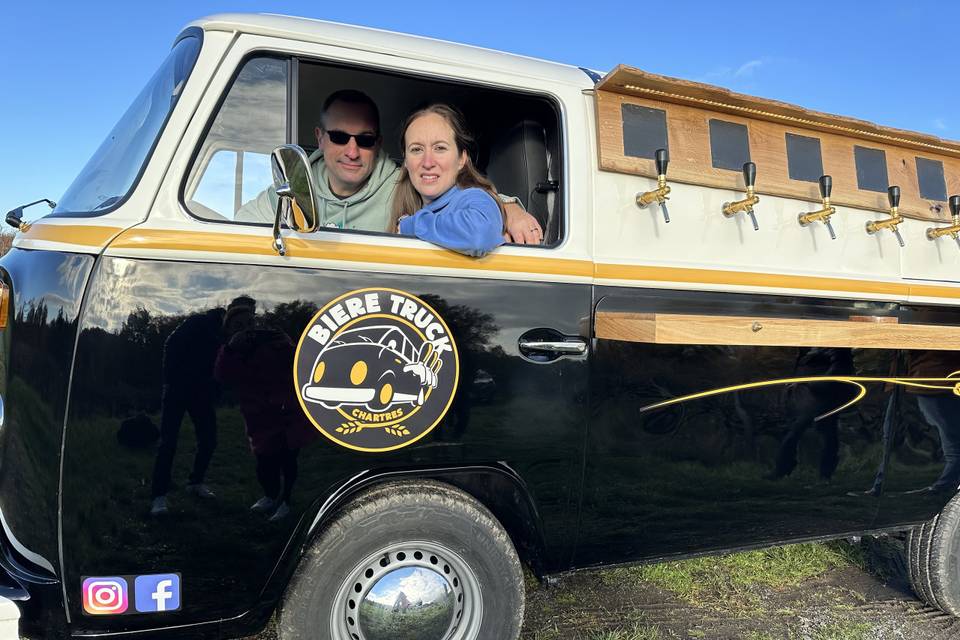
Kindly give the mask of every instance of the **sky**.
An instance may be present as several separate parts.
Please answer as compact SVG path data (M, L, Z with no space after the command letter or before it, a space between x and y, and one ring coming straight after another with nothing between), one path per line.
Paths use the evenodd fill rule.
M953 35L960 20L960 3L927 0L858 2L716 2L605 2L555 2L504 0L434 3L387 2L376 0L346 2L179 0L159 2L33 2L0 2L0 213L41 197L58 199L168 52L177 33L192 19L220 12L268 12L317 18L444 39L606 71L622 63L656 73L714 84L737 91L954 140L960 140L960 54ZM48 211L41 206L28 211L27 220Z

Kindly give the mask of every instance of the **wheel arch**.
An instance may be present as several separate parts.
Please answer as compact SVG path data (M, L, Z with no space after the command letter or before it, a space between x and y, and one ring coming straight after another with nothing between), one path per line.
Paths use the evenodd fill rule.
M505 463L475 465L365 472L352 478L333 491L317 510L297 553L298 559L309 547L339 510L357 496L385 484L421 480L434 480L459 489L472 496L491 512L508 533L522 563L530 566L536 575L541 576L547 571L547 552L541 517L527 485L521 476Z

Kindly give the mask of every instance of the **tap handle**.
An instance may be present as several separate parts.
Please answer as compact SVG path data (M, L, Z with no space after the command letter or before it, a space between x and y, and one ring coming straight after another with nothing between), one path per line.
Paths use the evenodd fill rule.
M655 163L658 176L662 175L666 175L669 161L667 149L660 148L655 151Z
M832 189L832 177L829 175L822 175L819 179L819 185L821 196L824 199L830 198L831 193Z
M752 162L745 162L742 169L745 185L749 188L755 186L756 174L756 165Z
M888 197L891 208L895 207L899 207L900 197L900 186L888 186Z
M955 218L960 214L960 195L952 195L949 199L949 208L952 216Z

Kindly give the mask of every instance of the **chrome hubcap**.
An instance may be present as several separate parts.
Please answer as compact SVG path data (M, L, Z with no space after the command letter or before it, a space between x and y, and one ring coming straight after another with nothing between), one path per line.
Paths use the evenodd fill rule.
M331 621L331 637L335 640L476 640L479 636L482 608L479 583L471 568L454 552L439 544L430 542L413 542L392 545L368 557L354 569L340 587Z

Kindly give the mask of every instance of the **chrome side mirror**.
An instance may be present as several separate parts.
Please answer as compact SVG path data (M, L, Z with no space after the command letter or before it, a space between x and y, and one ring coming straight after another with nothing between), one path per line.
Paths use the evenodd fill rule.
M274 248L281 255L285 255L285 246L279 229L283 223L298 232L312 232L317 230L319 223L317 212L317 200L313 185L309 158L302 148L296 145L281 145L271 152L271 162L275 192L278 198L276 215L273 230Z

